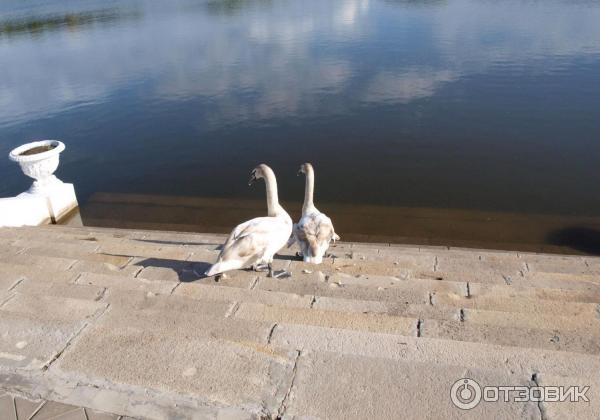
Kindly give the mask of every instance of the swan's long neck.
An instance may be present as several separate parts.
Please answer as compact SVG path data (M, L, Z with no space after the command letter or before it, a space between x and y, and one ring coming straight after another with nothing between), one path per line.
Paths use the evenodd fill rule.
M304 201L302 209L302 213L304 214L308 211L314 208L313 195L314 197L314 172L313 167L309 166L304 170L306 171L305 176L306 176L305 187L305 192Z
M266 187L267 199L268 216L275 216L280 215L282 211L285 212L279 204L278 197L277 183L274 172L269 168L264 170L263 170Z

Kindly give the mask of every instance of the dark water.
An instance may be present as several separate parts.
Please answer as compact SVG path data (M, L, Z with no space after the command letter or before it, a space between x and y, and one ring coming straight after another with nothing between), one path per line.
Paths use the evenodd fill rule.
M257 197L263 192L246 187L249 170L259 162L268 162L278 174L283 199L302 200L302 183L295 176L299 163L311 160L317 169L318 196L322 201L409 207L468 209L524 213L600 216L600 1L556 0L469 1L317 0L237 0L127 1L3 0L0 4L0 156L6 156L12 147L32 139L57 138L67 143L58 176L75 184L82 203L98 191L232 198ZM0 161L0 196L21 192L30 182L4 157Z

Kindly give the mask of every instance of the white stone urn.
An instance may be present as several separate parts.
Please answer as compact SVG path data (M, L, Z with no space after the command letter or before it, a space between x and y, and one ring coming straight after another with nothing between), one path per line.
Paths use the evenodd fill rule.
M59 164L59 155L65 149L65 145L61 142L57 140L42 140L25 144L14 149L10 152L9 157L12 161L18 162L24 174L35 180L28 192L31 194L41 194L49 192L56 186L64 184L54 174Z

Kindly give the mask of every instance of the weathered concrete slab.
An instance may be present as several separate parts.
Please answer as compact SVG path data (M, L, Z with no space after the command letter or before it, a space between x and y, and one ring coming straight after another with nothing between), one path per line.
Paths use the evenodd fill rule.
M590 333L595 334L600 331L600 318L559 316L543 313L509 312L482 310L464 309L461 314L464 322L485 325L496 325L510 328L514 327L518 327L539 329L550 328L562 331L569 330L577 330L587 337Z
M534 313L539 313L552 314L558 316L573 316L590 317L594 318L598 316L597 308L597 304L592 303L568 302L549 300L542 300L519 297L489 296L478 296L466 297L453 294L436 294L436 304L464 308L511 312Z
M526 377L496 372L488 372L472 369L416 363L407 363L403 361L329 353L300 354L297 364L293 387L285 404L287 416L313 416L319 418L361 419L372 418L474 418L542 418L536 403L482 403L470 411L464 411L454 407L450 399L449 390L456 381L465 377L474 378L478 383L528 385ZM418 392L418 404L414 401Z
M0 263L11 265L15 265L29 267L33 270L40 270L42 267L46 270L58 271L67 270L77 261L69 258L57 257L49 257L29 254L27 251L24 251L17 255L13 255L8 258L2 260Z
M535 287L539 287L556 288L570 290L584 290L597 291L600 286L600 275L592 274L551 273L537 272L531 272L531 271L524 274L523 283L528 286Z
M70 352L64 355L57 365L60 370L89 377L104 378L116 383L134 385L193 395L205 404L219 407L224 405L248 407L256 411L277 411L293 367L293 355L276 351L257 343L237 342L189 337L181 329L169 334L155 331L112 327L110 329L98 330L79 339Z
M79 260L71 266L70 271L76 273L80 273L85 272L108 275L124 276L129 277L134 277L139 274L143 267L132 265L116 265L109 262L93 261ZM128 262L119 259L121 263Z
M232 302L251 302L275 305L284 305L288 307L310 307L312 300L312 296L301 295L290 293L283 293L254 289L251 290L234 287L212 286L195 283L185 283L176 288L173 294L196 299L205 299Z
M366 275L352 276L344 274L333 274L327 278L328 283L336 283L342 286L349 285L379 288L394 288L403 289L408 292L416 291L437 292L452 292L458 294L466 294L466 282L460 282L446 281L442 282L437 280L424 278L401 278L385 276L378 276Z
M600 351L600 330L593 331L579 330L560 330L549 326L545 329L528 328L517 325L510 327L505 326L476 324L451 320L442 320L426 319L420 325L421 337L427 337L454 340L487 343L509 346L530 347L586 353L598 355Z
M391 301L418 304L424 304L429 303L429 292L422 290L407 290L399 288L367 287L351 285L335 282L329 282L327 277L320 271L315 271L308 274L301 274L294 276L293 280L283 281L283 280L264 277L260 277L256 285L258 289L305 295L311 295L350 299L368 300L377 301Z
M51 361L59 352L63 350L71 338L75 336L84 325L82 321L68 321L46 320L0 310L0 366L7 368L16 368L39 369Z
M34 295L49 296L69 298L89 300L98 300L103 295L105 288L91 285L70 284L60 281L39 281L26 278L17 285L14 289L17 292L28 295Z
M557 419L596 419L600 418L600 382L595 378L562 377L541 372L537 374L537 384L540 386L561 386L566 388L577 386L581 388L588 386L590 388L584 393L588 401L582 398L575 401L553 402L545 401L540 403L540 407L545 417L550 420Z
M181 247L166 246L162 246L148 242L141 242L130 242L124 243L120 242L116 243L115 242L103 243L100 247L100 252L110 255L116 255L134 257L156 258L185 261L191 256L191 251Z
M346 313L350 312L365 313L379 313L410 318L427 319L449 319L458 320L460 317L460 310L456 308L441 307L430 304L410 304L390 302L345 299L316 296L312 307L316 309L341 312ZM432 294L432 300L435 298Z
M5 262L0 262L0 280L4 286L13 284L24 279L29 279L41 282L55 282L68 283L73 281L78 275L76 272L66 271L61 268L56 268L51 261L49 265L35 265L33 264L27 265ZM33 263L39 262L34 259Z
M214 317L225 317L231 309L234 303L233 301L219 301L206 299L200 300L188 298L177 295L162 295L151 292L126 290L114 288L107 290L103 298L103 302L111 303L111 313L118 309L126 313L131 312L135 314L140 314L132 311L150 310L159 311L165 311L164 316L170 317L169 312L173 312L174 316L179 316L180 312L199 314L199 313ZM176 322L175 317L172 321Z
M82 285L92 285L107 288L113 288L127 290L136 290L154 293L157 294L170 294L171 292L177 284L176 282L160 281L156 281L139 278L117 277L119 276L97 274L93 273L84 273L79 277L77 278L76 283Z
M65 298L54 296L45 296L23 294L17 292L13 297L2 305L1 310L9 312L29 316L35 319L43 320L70 321L83 320L93 316L102 311L107 307L106 303L80 299Z
M275 269L292 271L291 277L267 278L266 274L246 270L232 272L218 283L201 275L216 257L224 236L111 229L46 227L0 231L0 387L23 391L51 402L76 407L63 415L94 417L89 408L138 418L256 418L262 416L344 418L420 415L424 400L431 416L458 417L448 398L450 381L471 373L484 382L517 385L555 377L575 382L594 382L600 369L598 328L600 321L600 259L447 248L340 243L331 248L332 257L319 266L301 263L288 248L275 261ZM595 416L594 408L514 404L481 406L471 416L554 418Z
M518 284L508 285L495 285L474 283L469 285L469 293L473 296L492 296L515 297L521 297L530 299L553 300L562 301L595 303L600 302L600 288L590 285L586 285L584 289L572 290L574 289L547 288L526 286L522 286Z
M466 283L466 282L473 283L498 284L506 284L507 279L516 278L522 275L518 272L502 272L487 270L466 270L464 271L451 272L437 271L421 271L413 273L412 277L416 279L428 279L440 281L446 281Z
M397 335L303 325L285 324L280 323L274 328L270 342L274 347L289 348L315 353L327 352L428 363L455 366L466 368L476 366L483 369L507 371L526 375L535 372L544 372L559 376L570 376L586 378L595 378L600 365L600 359L595 355L530 348L522 348L489 344Z
M19 397L15 397L14 400L15 405L18 419L30 419L31 415L35 413L39 407L44 401L38 400L31 400Z
M2 395L0 390L0 415L3 419L8 420L17 420L16 411L14 404L13 398L9 395Z
M416 335L417 319L395 317L378 314L369 314L349 313L343 314L331 311L324 311L312 309L294 308L288 308L281 306L274 306L246 303L242 303L234 315L238 318L270 322L278 322L319 326L391 333L406 335Z
M436 256L436 271L443 272L463 273L471 271L474 272L482 272L487 271L505 273L516 273L527 270L525 262L515 258L500 258L492 256L488 256L484 258L473 253L469 253L465 256L460 256L455 253L452 255L442 255Z

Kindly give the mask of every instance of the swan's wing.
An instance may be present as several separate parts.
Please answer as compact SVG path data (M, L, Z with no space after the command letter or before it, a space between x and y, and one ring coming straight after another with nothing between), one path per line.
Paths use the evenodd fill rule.
M313 213L303 217L295 228L294 233L299 240L307 243L314 256L321 244L328 243L335 237L337 236L334 231L331 219L322 213L317 214Z
M328 242L338 236L334 233L334 228L331 219L324 214L322 212L318 217L318 225L317 238L319 242Z
M281 222L273 217L259 217L246 222L239 225L234 229L225 243L217 261L227 260L233 258L243 258L247 259L253 256L260 257L269 244L270 237L273 232L280 228Z

